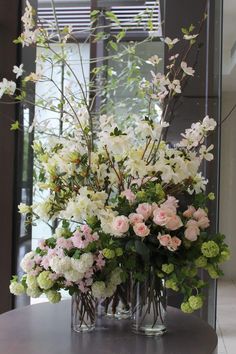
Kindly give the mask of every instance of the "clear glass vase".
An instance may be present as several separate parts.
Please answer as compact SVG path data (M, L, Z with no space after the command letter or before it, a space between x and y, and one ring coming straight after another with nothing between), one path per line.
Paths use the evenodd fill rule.
M95 329L96 311L96 302L90 292L87 293L77 292L72 295L71 314L71 325L72 329L76 332L86 332L91 331Z
M130 295L131 289L130 281L125 282L125 283L118 285L116 290L113 296L109 298L106 298L103 303L105 315L108 317L118 319L118 320L125 319L130 319L131 317L131 297Z
M151 269L144 281L133 281L132 298L132 331L135 333L150 336L158 336L163 335L166 331L165 318L166 314L167 302L166 292L164 284L164 280L159 278L155 274L155 272Z

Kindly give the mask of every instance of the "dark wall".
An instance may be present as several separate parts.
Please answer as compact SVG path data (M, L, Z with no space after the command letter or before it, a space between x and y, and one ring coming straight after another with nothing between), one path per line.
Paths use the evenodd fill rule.
M12 299L9 293L9 282L12 272L12 250L13 246L12 239L13 232L14 194L14 175L15 147L17 135L10 131L10 127L16 117L16 109L15 105L9 105L0 104L0 167L1 171L0 176L0 227L1 231L0 236L0 282L1 286L0 303L0 313L11 309L12 303ZM12 42L18 35L19 19L21 0L8 0L6 1L0 1L0 29L1 33L0 50L1 54L0 59L0 81L4 77L15 80L15 76L12 72L13 66L18 62L18 49Z
M186 60L189 66L193 66L195 70L195 75L186 85L183 89L182 97L174 102L173 111L170 115L172 123L167 135L167 140L174 142L179 141L180 134L194 122L201 120L207 115L214 118L219 124L220 120L221 88L221 73L222 23L222 0L165 0L165 26L164 24L165 36L172 38L182 38L181 27L188 27L193 23L196 27L196 32L200 25L201 31L196 44ZM220 124L217 129L208 139L208 144L213 143L215 147L214 151L215 159L214 161L203 167L203 173L209 180L208 190L214 192L216 196L216 200L209 205L209 213L211 220L211 232L218 232L219 177ZM216 295L216 282L208 279L205 273L201 275L211 283L206 294L207 300L205 306L199 315L213 326L215 325ZM175 46L173 51L180 53L184 51L183 40ZM201 21L206 11L207 17L202 26ZM172 302L178 304L179 300L172 297Z

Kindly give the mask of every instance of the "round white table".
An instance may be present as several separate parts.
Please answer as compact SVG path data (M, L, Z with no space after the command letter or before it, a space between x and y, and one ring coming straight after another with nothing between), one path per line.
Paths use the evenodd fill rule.
M184 314L176 308L169 307L167 316L168 332L161 337L147 337L131 333L129 320L124 320L120 321L112 319L103 319L98 321L98 327L94 332L79 334L71 331L70 324L70 301L66 300L58 304L54 305L47 303L38 304L11 311L4 314L0 315L0 354L217 354L217 336L215 332L209 325L193 315Z

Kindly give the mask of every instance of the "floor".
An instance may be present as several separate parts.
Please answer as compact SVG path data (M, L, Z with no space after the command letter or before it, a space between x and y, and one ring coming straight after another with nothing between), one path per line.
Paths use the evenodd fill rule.
M217 310L217 332L219 340L218 349L218 354L236 354L236 281L232 281L220 280L218 287L218 295L217 299L218 303Z

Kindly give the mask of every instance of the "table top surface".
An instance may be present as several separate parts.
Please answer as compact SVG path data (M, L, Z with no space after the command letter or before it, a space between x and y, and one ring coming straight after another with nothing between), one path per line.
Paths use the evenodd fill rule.
M71 331L70 324L70 300L65 300L58 304L54 305L45 303L29 306L11 311L4 314L0 315L0 354L157 354L211 354L216 353L217 339L215 332L209 325L193 315L184 314L180 311L172 307L168 308L167 321L168 332L161 337L147 337L131 333L129 320L102 319L95 331L81 334Z

